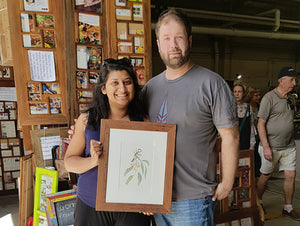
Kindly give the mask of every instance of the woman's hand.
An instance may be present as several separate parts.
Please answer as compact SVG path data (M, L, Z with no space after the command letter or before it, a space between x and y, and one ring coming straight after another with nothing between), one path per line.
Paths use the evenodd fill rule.
M96 166L98 164L98 160L101 155L103 151L103 147L101 142L99 141L98 141L91 139L90 142L90 153L93 164L94 165Z

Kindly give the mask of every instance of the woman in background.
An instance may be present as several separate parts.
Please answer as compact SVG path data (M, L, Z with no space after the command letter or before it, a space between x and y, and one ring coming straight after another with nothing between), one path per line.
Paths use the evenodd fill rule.
M259 89L251 87L249 87L247 93L245 97L245 102L249 104L252 108L252 114L253 122L255 129L255 139L256 141L254 151L254 158L255 178L258 178L260 175L261 160L260 156L258 152L258 146L260 141L259 138L257 127L258 120L257 113L258 115L260 97L260 93Z
M144 121L146 118L139 100L140 89L130 61L126 58L118 60L112 59L106 59L101 67L99 80L95 87L92 104L88 110L80 115L75 124L75 131L71 140L64 159L66 169L70 172L80 174L77 185L77 196L74 225L77 226L92 226L96 225L115 226L150 225L150 217L138 213L95 211L98 168L97 164L98 160L102 153L102 145L99 141L100 135L100 127L101 119L109 119L131 121Z
M254 150L255 142L255 135L253 122L251 118L252 111L252 107L248 104L244 102L245 91L245 87L242 84L238 83L240 84L235 84L233 90L234 97L236 98L237 106L237 112L239 120L240 141L240 150L245 150L250 149Z

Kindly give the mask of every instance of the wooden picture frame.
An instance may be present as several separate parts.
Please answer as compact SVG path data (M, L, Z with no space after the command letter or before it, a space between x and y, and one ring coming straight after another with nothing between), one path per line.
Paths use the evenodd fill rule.
M74 213L75 205L77 194L77 188L50 194L45 196L44 200L46 203L46 209L47 221L49 226L66 225L73 225L74 223Z
M103 143L103 152L98 164L98 176L96 206L96 211L114 211L135 212L170 213L171 209L171 204L174 160L175 146L176 128L176 124L168 124L144 122L123 121L117 120L101 119L100 141Z
M39 220L40 222L40 217L43 221L46 217L46 205L43 198L45 195L57 192L58 188L58 173L56 170L52 170L38 167L36 169L36 180L35 184L34 203L34 209L33 226L37 226L40 225Z

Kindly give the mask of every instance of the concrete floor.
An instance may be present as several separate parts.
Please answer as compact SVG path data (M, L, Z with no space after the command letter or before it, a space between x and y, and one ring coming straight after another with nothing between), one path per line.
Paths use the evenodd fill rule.
M282 217L281 213L283 206L283 194L282 190L283 178L271 178L271 180L269 181L267 189L264 195L263 200L264 207L267 212L265 216L265 222L264 226L300 226L300 221L295 221L287 217ZM19 204L18 195L8 195L6 196L0 196L0 225L7 226L18 226L18 218ZM294 201L293 205L296 211L300 212L300 181L296 181L296 187L294 197Z
M266 211L265 219L265 223L264 226L298 226L300 225L300 221L295 221L288 217L282 217L282 215L281 215L284 202L283 195L282 184L283 186L283 179L281 178L271 178L271 180L269 180L267 188L265 193L263 197L263 204ZM294 209L298 212L300 212L300 181L298 180L297 179L295 186L295 191L293 201L293 205Z

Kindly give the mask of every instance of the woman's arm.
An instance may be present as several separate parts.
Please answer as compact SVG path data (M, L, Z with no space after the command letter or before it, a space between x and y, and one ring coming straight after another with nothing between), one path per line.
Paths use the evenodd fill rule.
M69 145L64 158L65 168L66 166L67 171L80 174L85 172L97 166L98 158L102 152L100 150L100 142L93 140L91 140L91 157L82 157L83 154L85 149L86 141L84 133L87 122L87 117L88 117L87 113L83 113L85 114L81 114L76 122L75 127L75 132Z

